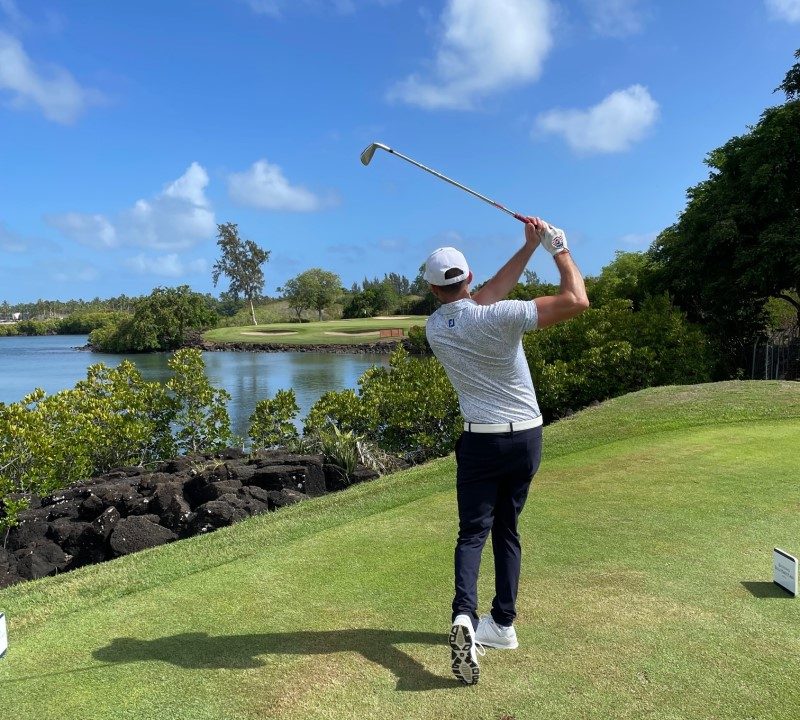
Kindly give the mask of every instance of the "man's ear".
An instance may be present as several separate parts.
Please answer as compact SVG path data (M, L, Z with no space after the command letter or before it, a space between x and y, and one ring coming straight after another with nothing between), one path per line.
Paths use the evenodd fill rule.
M438 294L438 288L432 284L429 283L429 287L431 291L437 299L441 299L439 295Z

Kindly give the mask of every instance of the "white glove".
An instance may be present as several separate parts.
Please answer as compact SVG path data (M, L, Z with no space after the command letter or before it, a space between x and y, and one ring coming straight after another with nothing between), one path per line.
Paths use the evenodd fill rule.
M541 245L553 256L568 249L566 236L564 231L549 224L545 224L545 228L541 231L540 238Z

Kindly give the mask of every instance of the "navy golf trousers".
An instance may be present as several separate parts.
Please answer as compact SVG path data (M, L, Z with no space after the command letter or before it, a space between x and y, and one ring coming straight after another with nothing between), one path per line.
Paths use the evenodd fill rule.
M512 433L490 434L463 432L456 445L459 530L455 553L455 595L453 603L453 619L460 614L468 614L477 623L477 583L483 547L491 530L495 569L495 593L491 613L497 624L511 626L516 616L515 606L521 565L521 546L516 523L526 501L531 480L538 469L541 457L542 427Z

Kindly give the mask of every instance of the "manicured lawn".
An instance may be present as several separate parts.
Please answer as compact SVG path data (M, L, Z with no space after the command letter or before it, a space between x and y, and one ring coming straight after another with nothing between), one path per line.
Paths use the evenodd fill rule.
M427 316L399 316L380 319L376 318L300 323L274 323L266 325L218 328L207 332L203 337L214 342L272 343L293 344L356 344L380 341L380 329L402 329L406 335L409 328L414 325L424 326Z
M0 706L7 718L138 718L179 719L331 718L558 719L796 718L800 704L800 600L790 598L771 584L771 548L800 549L800 383L760 382L652 389L620 398L545 429L545 458L522 518L524 569L520 587L517 652L486 652L480 685L462 688L449 674L447 644L456 517L452 457L244 522L238 526L58 577L0 591L0 607L9 617L10 652L0 663ZM481 587L482 610L492 598L492 562L488 547Z

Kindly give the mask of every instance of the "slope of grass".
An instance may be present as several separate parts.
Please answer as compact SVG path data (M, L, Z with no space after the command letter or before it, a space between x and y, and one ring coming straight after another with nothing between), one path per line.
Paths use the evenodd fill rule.
M214 342L264 343L299 344L355 344L379 342L379 330L398 328L407 332L412 325L424 325L427 318L423 316L408 316L383 319L373 318L301 323L273 323L256 326L224 327L208 331L203 336L208 340Z
M771 547L800 550L800 384L775 382L650 389L612 401L545 429L545 457L521 521L525 555L518 610L519 651L487 653L479 686L462 688L449 675L446 643L452 580L452 548L456 530L452 457L213 533L73 573L0 591L0 607L9 616L11 648L0 664L0 706L14 718L503 718L794 718L800 702L800 600L789 599L771 585ZM491 600L491 554L487 554L481 586L482 609Z

